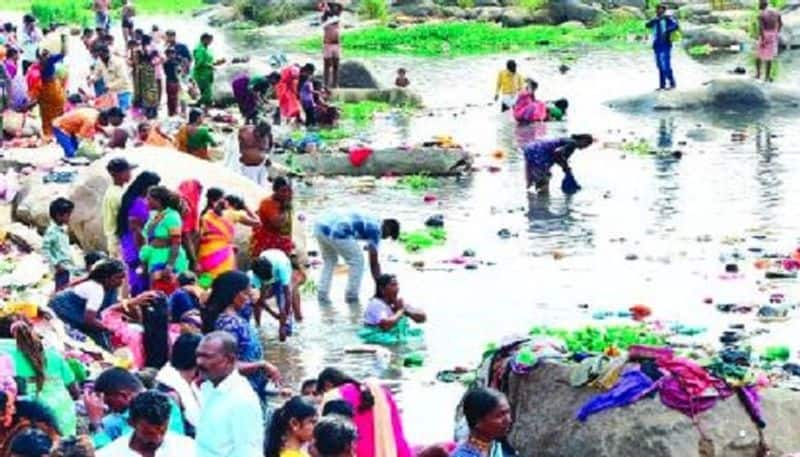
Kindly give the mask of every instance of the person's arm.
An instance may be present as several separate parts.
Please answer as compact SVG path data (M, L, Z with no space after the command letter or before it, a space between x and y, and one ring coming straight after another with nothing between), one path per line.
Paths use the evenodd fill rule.
M398 307L395 311L394 314L386 318L379 320L378 327L385 331L391 330L405 315L405 311L402 307Z
M668 26L667 33L671 33L679 29L679 25L676 19L670 17L668 21Z
M654 18L650 20L644 25L648 28L652 28L657 24L658 20L658 18Z
M381 269L378 256L378 250L375 245L370 243L367 248L370 266L370 270L374 281L377 281L381 274Z
M405 316L409 317L413 321L420 324L426 322L427 316L424 311L408 307L404 303L402 299L398 298L398 302L404 311Z
M502 85L502 77L503 73L502 71L498 73L498 74L496 82L496 88L494 100L498 100Z
M574 146L567 145L559 148L554 151L554 159L555 163L559 165L562 169L564 173L570 173L570 168L568 163L567 154L570 148L574 150Z
M250 227L256 227L262 225L259 219L252 211L245 207L243 210L238 211L237 222L243 225Z

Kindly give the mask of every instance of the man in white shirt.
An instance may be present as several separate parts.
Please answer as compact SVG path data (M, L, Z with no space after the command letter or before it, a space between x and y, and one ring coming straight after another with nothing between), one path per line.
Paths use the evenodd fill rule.
M200 401L201 409L196 431L197 457L263 457L264 429L263 414L259 399L247 380L237 372L237 342L234 336L227 332L217 331L206 335L201 342L196 351L199 374L204 381L201 386Z
M196 455L194 441L185 436L168 431L168 427L171 410L171 405L167 396L157 391L145 391L134 398L130 406L129 422L134 431L119 438L97 452L97 457L192 457Z

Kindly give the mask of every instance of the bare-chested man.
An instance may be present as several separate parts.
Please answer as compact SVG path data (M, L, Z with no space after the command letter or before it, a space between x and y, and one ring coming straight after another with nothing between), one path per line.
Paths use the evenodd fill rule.
M782 26L782 21L780 13L769 6L768 0L759 0L759 7L761 11L759 15L759 36L757 45L756 74L756 80L761 78L762 61L765 64L764 80L768 82L772 82L772 62L778 53L779 37Z
M244 176L261 186L266 186L267 183L269 162L267 156L272 147L273 140L270 125L266 122L260 121L255 125L245 125L240 128L238 136L240 153L239 160L240 172Z

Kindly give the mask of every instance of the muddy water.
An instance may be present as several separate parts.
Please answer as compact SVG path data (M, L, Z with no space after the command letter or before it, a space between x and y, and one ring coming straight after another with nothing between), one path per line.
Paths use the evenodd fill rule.
M790 300L796 299L796 284L767 283L742 260L742 277L721 279L725 259L735 255L752 256L748 249L785 253L797 247L800 210L796 197L800 192L797 120L791 113L699 115L674 114L633 116L613 112L602 105L605 100L652 90L657 81L650 51L623 53L585 52L564 75L557 70L561 59L551 54L516 55L521 71L539 81L541 98L567 97L571 104L567 122L534 127L517 127L491 103L495 73L509 56L443 59L377 58L364 61L387 86L398 66L408 67L413 89L422 95L428 109L412 118L384 115L363 135L379 145L416 142L438 134L451 135L478 155L478 166L499 166L497 174L483 170L463 179L443 179L429 192L438 198L433 204L423 203L423 194L397 188L383 179L372 192L362 193L346 179L317 180L296 190L298 203L309 225L322 209L349 206L400 219L406 229L420 228L428 215L443 214L448 234L447 245L414 256L389 243L381 250L383 270L398 274L404 300L428 311L425 340L419 347L394 349L394 358L346 355L344 348L359 343L355 335L364 309L342 303L345 275L335 276L332 307L320 307L312 296L303 302L307 318L287 345L274 341L275 328L265 326L268 357L279 364L294 385L332 363L361 376L374 375L396 380L410 438L416 443L446 439L451 435L453 406L461 392L458 386L434 383L435 371L461 364L473 364L488 341L541 324L574 327L591 322L594 310L620 310L640 302L652 307L658 320L704 326L710 330L698 340L713 342L721 329L733 322L743 322L751 329L759 326L749 315L724 315L702 302L707 296L719 302L765 303L770 292L785 292ZM575 154L572 165L583 191L567 199L557 189L561 175L555 171L551 198L529 198L523 190L524 177L517 147L533 138L588 131L607 144L638 137L669 151L682 150L681 160L626 155L614 148L599 146ZM703 66L678 53L674 65L679 86L692 87L747 62L743 55ZM286 43L286 36L268 39L271 44L256 52L233 36L221 36L216 43L220 55L249 53L254 59L265 58ZM205 28L195 20L158 19L163 28L175 27L183 41L191 44ZM442 262L472 248L482 263L475 271ZM792 323L770 325L771 334L753 341L758 346L789 339ZM397 359L413 349L425 354L424 368L399 369ZM791 83L796 57L783 56L783 81ZM409 266L413 260L423 260L431 270L420 273ZM505 161L489 157L495 149L508 152ZM496 233L505 227L515 235L503 240ZM298 26L294 33L319 33L316 29ZM744 132L744 141L732 141L732 132ZM371 286L365 280L361 297L369 297ZM300 61L317 56L289 55ZM731 244L731 237L744 240Z

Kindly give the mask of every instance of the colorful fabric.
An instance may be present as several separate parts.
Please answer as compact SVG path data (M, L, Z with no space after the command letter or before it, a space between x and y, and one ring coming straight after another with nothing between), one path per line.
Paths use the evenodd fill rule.
M89 139L93 138L95 134L99 116L99 110L92 108L78 108L64 114L52 121L52 126L55 127L68 134L80 138Z
M260 341L257 336L257 332L251 324L236 313L224 313L218 317L215 326L215 330L229 332L237 339L238 360L242 362L257 362L263 360L263 349ZM268 380L265 370L259 370L246 377L257 394L259 398L263 400L266 394L265 390Z
M141 56L137 65L137 75L136 84L138 87L138 93L140 100L141 107L146 110L154 110L158 108L159 102L159 90L158 81L156 77L156 67L151 60L146 56Z
M267 249L278 249L290 256L294 249L294 244L292 241L292 224L293 214L291 209L288 209L285 221L281 227L276 231L270 226L269 221L281 216L282 212L280 203L270 197L262 200L257 212L261 225L253 229L253 235L251 241L251 257L255 258Z
M250 78L246 73L242 73L233 78L231 83L233 94L239 108L240 112L245 119L255 116L257 111L257 99L254 92L250 88Z
M214 58L209 49L201 43L193 50L194 64L192 76L200 90L201 95L200 100L201 104L208 106L213 102L214 64Z
M44 136L50 138L52 134L53 121L59 117L64 113L64 105L66 101L65 93L60 81L56 79L45 80L42 78L41 88L38 94L38 100L40 111L40 115L42 122L42 131Z
M199 284L203 287L209 287L215 278L221 274L236 269L236 260L234 246L235 220L230 218L231 213L219 215L212 210L207 212L201 217L200 228L200 240L198 250L198 269L200 273Z
M374 344L386 346L404 345L413 342L418 342L422 340L423 334L423 330L419 328L412 328L408 317L404 317L399 320L395 326L388 330L384 330L374 325L366 325L359 329L357 333L358 337L366 344Z
M370 389L375 399L375 404L372 408L365 411L359 411L361 393L359 386L352 384L345 384L337 389L342 399L348 402L356 413L353 421L358 431L358 438L356 448L356 457L411 457L411 451L404 434L402 423L395 401L389 392L375 383L368 381L365 386Z
M501 95L514 95L524 88L524 84L523 77L518 73L513 73L506 69L500 71L497 78L496 89L496 94Z
M548 113L547 107L545 103L537 100L534 98L534 94L524 89L518 96L513 109L513 114L516 121L520 123L525 123L545 121L547 119Z
M35 380L35 371L28 357L19 349L13 339L0 339L0 354L5 354L11 357L14 363L16 377L25 380L26 390L18 394L22 396L27 396L44 404L52 410L62 433L66 436L75 435L77 427L77 416L74 402L69 394L68 387L75 382L75 377L67 362L59 352L49 348L44 349L44 370L45 379L41 390L37 391Z
M591 415L610 408L626 406L636 402L641 398L654 390L657 386L651 379L636 367L628 367L611 390L593 397L580 408L576 416L578 420L584 421Z
M759 37L757 51L758 59L764 61L772 61L777 56L780 38L780 32L777 30L764 30Z
M180 214L175 210L170 207L158 213L151 215L143 230L145 238L151 243L155 240L169 240L170 244L175 237L180 238L182 223ZM151 244L142 247L139 254L139 259L146 265L149 273L160 270L169 260L171 247L156 247ZM174 273L180 273L188 269L188 259L185 251L182 246L179 246L177 255L172 266Z
M125 263L127 267L127 277L132 296L137 295L147 289L148 281L146 274L138 272L139 267L141 263L139 256L140 246L137 246L135 237L133 231L129 226L129 230L120 237L120 248L122 259ZM128 211L128 219L134 219L144 226L149 218L149 210L146 198L142 197L137 197L131 206Z
M112 335L111 343L114 348L123 347L129 349L132 359L134 367L140 369L145 366L146 356L143 341L143 337L144 333L141 327L135 327L127 322L122 312L109 310L102 314L101 322L108 328Z
M199 205L203 186L198 180L192 179L181 182L178 187L178 193L183 203L184 210L182 214L182 233L190 233L199 230Z
M283 69L280 74L280 79L275 88L281 116L286 119L298 117L301 111L301 107L298 93L299 89L298 84L300 71L299 67L294 64Z

